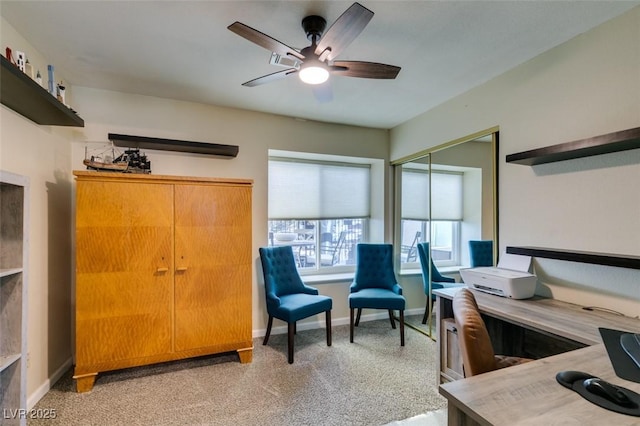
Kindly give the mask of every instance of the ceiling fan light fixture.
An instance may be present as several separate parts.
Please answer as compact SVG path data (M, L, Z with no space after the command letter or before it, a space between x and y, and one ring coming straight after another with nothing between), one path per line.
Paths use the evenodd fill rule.
M314 85L321 84L327 81L329 77L329 72L325 66L319 61L311 61L311 62L303 64L299 72L300 80L307 84Z

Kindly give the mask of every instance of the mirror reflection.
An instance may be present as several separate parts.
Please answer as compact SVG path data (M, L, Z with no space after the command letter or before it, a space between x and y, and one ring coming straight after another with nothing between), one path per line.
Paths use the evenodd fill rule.
M490 266L494 264L497 244L497 190L495 169L497 148L497 132L444 145L397 165L396 175L399 206L396 243L399 247L399 269L403 275L422 273L424 293L413 293L410 297L425 299L423 314L407 316L407 322L428 334L436 327L431 322L432 303L435 298L431 293L433 289L457 285L462 285L458 271L462 268L477 266ZM415 301L409 305L415 306Z

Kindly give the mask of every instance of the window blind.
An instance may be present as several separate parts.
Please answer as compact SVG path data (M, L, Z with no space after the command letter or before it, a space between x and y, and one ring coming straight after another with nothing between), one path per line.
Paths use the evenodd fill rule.
M270 158L269 163L268 198L268 215L270 220L299 219L317 220L343 218L364 218L370 216L370 166L365 164L335 163L293 159Z
M444 220L453 221L462 220L463 216L462 202L463 198L463 173L438 171L432 170L431 174L432 186L429 185L429 170L425 170L402 168L402 207L401 214L403 219L412 220L429 220L429 210L431 197L431 220Z

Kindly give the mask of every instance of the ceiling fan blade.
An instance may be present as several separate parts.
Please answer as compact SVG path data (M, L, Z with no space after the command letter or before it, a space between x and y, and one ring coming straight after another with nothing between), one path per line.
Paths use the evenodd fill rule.
M330 70L332 74L350 77L368 78L375 79L395 79L401 69L402 68L396 66L378 63L355 61L334 61Z
M314 53L320 56L324 60L332 61L359 35L373 17L374 13L368 9L356 2L345 11L332 25L321 38Z
M280 71L257 78L246 82L242 84L243 86L252 87L268 83L282 79L289 75L297 72L296 68L293 68L281 71Z
M235 22L228 27L228 29L240 36L268 50L276 53L282 56L292 56L299 59L304 59L304 56L294 49L271 37L257 30L239 22Z
M332 86L329 80L324 83L317 85L312 85L312 89L314 96L319 103L327 103L333 101L333 93Z

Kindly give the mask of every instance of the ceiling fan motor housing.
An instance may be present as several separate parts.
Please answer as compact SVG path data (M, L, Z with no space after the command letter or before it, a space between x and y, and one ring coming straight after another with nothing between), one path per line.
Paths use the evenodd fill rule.
M305 17L302 21L302 26L307 36L307 40L314 42L314 35L315 37L315 41L319 40L323 33L326 27L326 21L323 17L315 15Z

